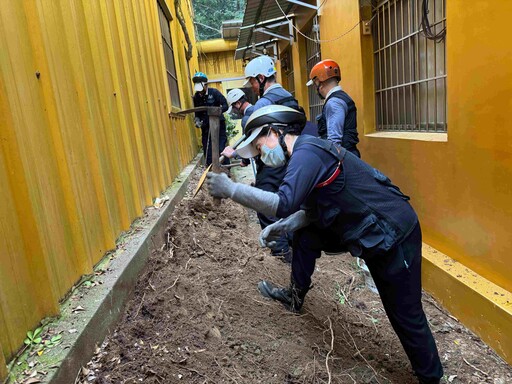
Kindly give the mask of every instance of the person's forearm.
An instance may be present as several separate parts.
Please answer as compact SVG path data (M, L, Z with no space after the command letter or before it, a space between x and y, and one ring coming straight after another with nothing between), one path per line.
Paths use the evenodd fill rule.
M276 214L279 203L279 198L277 194L261 190L245 184L237 183L230 197L235 201L243 205L267 216L275 216Z

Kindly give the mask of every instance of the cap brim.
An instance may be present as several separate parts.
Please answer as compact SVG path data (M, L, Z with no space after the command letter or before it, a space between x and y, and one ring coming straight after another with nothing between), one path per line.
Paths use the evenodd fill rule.
M242 87L245 87L250 84L250 77L248 78L245 79L247 80L243 83Z
M307 87L308 85L308 87L314 84L313 80L309 80L306 84Z
M194 86L194 90L195 92L199 92L203 91L204 87L202 83L195 83Z
M259 151L253 146L253 142L259 135L264 127L261 127L254 130L253 131L250 136L239 145L236 150L236 153L243 158L249 159L259 155Z

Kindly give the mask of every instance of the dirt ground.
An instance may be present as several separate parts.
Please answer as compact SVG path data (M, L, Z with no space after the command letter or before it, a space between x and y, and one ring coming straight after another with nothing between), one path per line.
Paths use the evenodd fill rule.
M216 207L204 191L192 199L190 190L169 221L167 234L160 248L153 251L146 269L139 278L134 295L116 331L107 338L77 379L76 383L298 383L416 383L407 359L386 317L378 296L366 287L363 274L350 255L323 256L318 262L313 279L314 286L306 298L302 315L288 313L281 304L262 298L257 289L258 280L265 279L284 285L289 283L290 267L257 246L258 225L254 214L229 200ZM512 383L512 369L477 337L446 312L429 296L424 294L424 305L438 346L445 371L444 383ZM202 174L199 168L194 178ZM190 189L197 185L193 179Z

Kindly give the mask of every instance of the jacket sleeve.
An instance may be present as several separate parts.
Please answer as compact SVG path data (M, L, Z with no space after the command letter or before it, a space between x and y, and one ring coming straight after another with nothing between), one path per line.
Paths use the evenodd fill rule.
M336 144L341 146L344 133L344 128L346 113L348 107L344 101L339 99L331 99L325 106L325 111L327 127L327 139L332 142Z
M249 118L253 112L254 108L254 106L251 106L246 109L246 110L243 117L242 118L241 123L242 129L244 129Z
M222 109L222 113L226 112L228 108L227 101L223 94L219 91L217 91L216 94L216 99L217 103Z

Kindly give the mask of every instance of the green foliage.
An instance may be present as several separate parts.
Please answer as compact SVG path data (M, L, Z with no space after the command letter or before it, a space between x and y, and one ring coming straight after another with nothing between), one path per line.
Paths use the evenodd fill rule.
M237 135L238 131L236 128L236 124L231 118L228 114L223 115L225 116L226 130L228 142L230 140Z
M50 339L46 340L45 340L44 344L45 348L49 348L53 347L57 345L61 342L62 337L63 336L59 334L51 337Z
M42 339L41 335L42 331L42 327L38 327L35 331L28 331L27 333L27 337L24 341L24 344L29 345L36 345L41 343Z
M245 0L193 0L194 16L194 20L196 28L198 40L207 40L221 37L220 29L223 21L235 19L242 19L244 14Z

